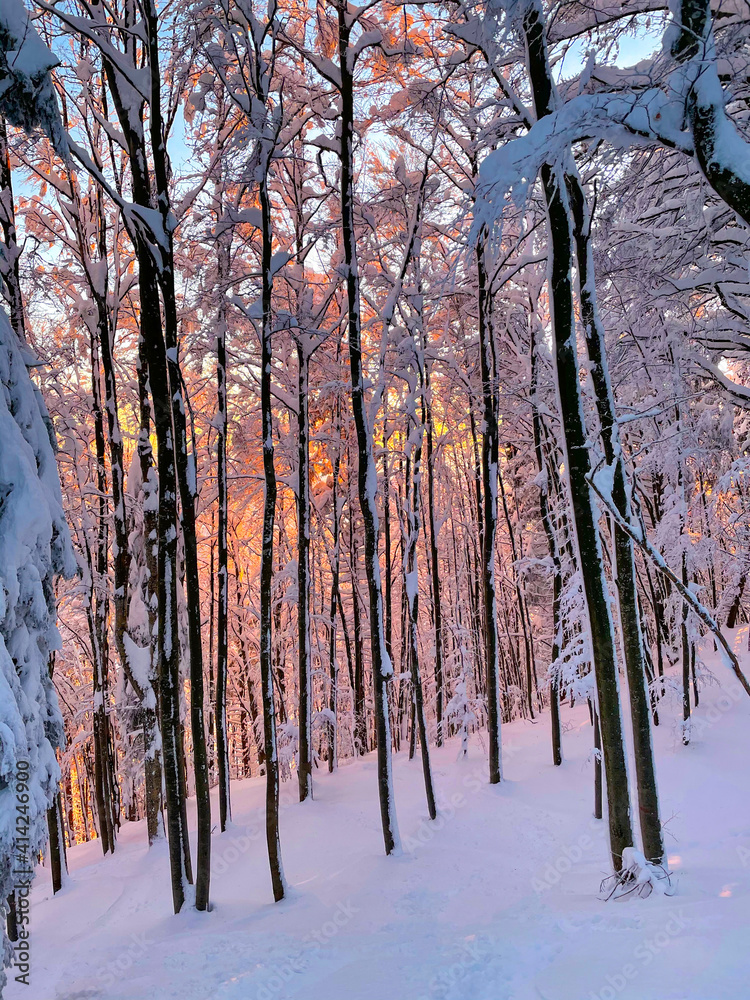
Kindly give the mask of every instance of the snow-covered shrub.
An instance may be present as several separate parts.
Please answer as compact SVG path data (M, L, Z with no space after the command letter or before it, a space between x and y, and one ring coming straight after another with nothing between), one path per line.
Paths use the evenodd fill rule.
M56 463L43 403L30 378L21 350L4 312L0 310L0 908L2 912L15 881L13 871L20 857L33 861L47 840L46 813L53 801L60 776L54 749L64 740L61 716L49 669L50 652L59 647L53 580L57 574L73 575L75 562L63 513ZM27 776L21 795L15 784L19 766ZM3 958L6 965L10 957L10 946L3 928ZM0 991L6 975L0 971Z
M603 880L600 890L604 899L621 898L632 894L645 898L655 892L660 895L672 895L674 890L671 881L671 873L661 864L655 864L648 862L642 852L633 847L626 847L622 854L622 869Z

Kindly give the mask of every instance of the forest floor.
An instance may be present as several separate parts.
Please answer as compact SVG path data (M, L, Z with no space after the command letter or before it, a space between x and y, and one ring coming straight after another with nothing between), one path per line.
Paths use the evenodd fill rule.
M115 855L103 861L96 841L70 850L71 882L53 900L48 872L40 871L33 893L31 930L32 988L14 983L11 968L5 1000L367 1000L731 1000L750 998L750 702L726 667L712 658L713 683L704 682L690 746L682 746L677 694L664 708L655 736L662 814L676 895L603 902L598 897L600 879L609 871L603 823L592 820L593 789L592 734L586 706L563 710L565 764L552 766L548 717L503 727L505 782L488 786L485 746L476 738L463 759L457 739L431 754L442 812L435 824L427 819L419 757L395 756L395 792L404 853L395 859L383 857L374 755L341 766L337 774L315 772L315 801L295 803L296 781L282 785L282 849L291 898L279 904L272 903L262 818L263 780L252 779L232 785L234 825L213 839L212 913L172 915L166 847L146 848L144 823L124 824ZM747 650L746 626L735 633L736 649Z

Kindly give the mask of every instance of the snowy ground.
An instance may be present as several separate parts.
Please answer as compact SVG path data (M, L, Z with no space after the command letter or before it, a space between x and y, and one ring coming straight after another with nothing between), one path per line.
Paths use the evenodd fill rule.
M282 847L293 898L273 905L262 826L262 784L257 778L233 786L234 826L213 840L212 913L172 916L166 852L146 849L144 824L125 824L115 856L103 861L96 842L70 851L71 883L53 900L47 872L39 872L32 903L32 988L9 982L5 1000L339 1000L615 1000L742 1000L750 995L750 702L726 668L716 663L714 673L721 685L703 686L691 747L682 747L673 703L656 732L659 785L676 896L603 903L597 897L599 880L608 867L603 824L592 820L591 732L585 707L564 712L566 762L557 770L550 763L548 719L504 727L505 783L491 788L486 782L486 754L478 739L463 760L457 742L432 753L442 813L435 825L427 820L419 760L395 759L395 786L404 855L387 860L382 854L374 756L343 766L335 776L316 772L315 802L295 804L296 782L283 785ZM737 649L747 647L747 628L736 634Z

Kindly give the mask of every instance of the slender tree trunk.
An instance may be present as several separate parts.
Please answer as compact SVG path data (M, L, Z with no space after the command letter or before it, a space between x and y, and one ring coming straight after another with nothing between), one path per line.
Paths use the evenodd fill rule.
M123 445L119 417L117 387L113 358L114 334L107 298L107 278L104 270L103 284L97 287L95 282L90 282L90 290L98 312L97 337L104 379L104 405L111 478L114 537L112 547L114 626L115 647L121 666L142 704L148 700L149 692L144 690L131 668L126 647L126 638L130 600L130 568L131 562L128 521L125 505L125 483ZM105 267L108 257L106 219L102 192L97 190L98 255L100 268ZM81 252L86 254L85 234L80 232Z
M432 602L435 646L435 681L436 741L438 747L442 745L444 737L443 726L444 698L443 634L438 543L438 530L435 512L435 468L434 429L429 367L425 358L426 415L427 419L426 434L427 458L427 499L429 525L431 598Z
M688 745L690 741L690 726L691 710L690 687L690 644L687 626L688 608L686 603L682 602L680 621L682 671L682 694L683 722L682 741L684 745ZM687 559L684 551L682 557L682 582L684 586L688 587Z
M525 601L517 567L519 555L516 544L515 535L507 500L502 474L498 468L498 481L507 531L511 548L511 555L513 562L513 580L517 611L524 647L525 681L525 688L528 711L531 719L535 719L534 702L534 680L533 651L526 616Z
M272 640L273 541L277 487L274 459L271 380L272 358L272 288L271 265L272 248L271 209L268 185L268 164L266 163L260 181L260 198L262 217L262 263L261 394L263 463L265 490L263 521L261 563L260 637L260 657L264 730L264 749L266 772L266 834L274 899L278 902L285 897L286 887L282 864L279 831L279 767L276 743L276 723L273 684Z
M553 566L553 637L551 653L550 707L553 764L557 766L562 764L562 742L560 717L559 675L555 665L560 655L561 637L560 604L562 589L562 568L549 500L549 475L542 445L541 423L542 419L537 399L538 385L536 346L532 332L531 347L531 373L532 415L534 446L540 477L540 493L539 498L541 517Z
M227 311L225 288L229 275L229 247L225 241L219 245L219 265L218 270L221 295L217 325L217 399L218 403L217 464L218 494L218 537L217 568L218 584L216 685L214 717L219 794L220 828L223 833L231 816L230 784L226 710L228 659L228 553L227 538L228 524L227 445L228 426L226 353Z
M366 706L363 649L362 640L358 581L359 573L358 553L354 538L354 507L353 498L350 494L349 503L349 552L352 598L354 645L354 685L352 690L354 717L354 746L355 754L364 755L368 750L368 734Z
M603 816L602 762L602 748L599 715L596 707L592 704L594 736L594 747L595 751L594 762L594 817L601 820Z
M476 259L478 279L479 345L481 365L483 399L482 470L482 508L484 515L482 538L482 587L483 595L489 750L489 779L491 784L499 783L502 778L501 739L500 677L495 570L495 542L497 519L498 464L499 452L497 417L498 408L492 331L489 316L491 307L485 261L485 235L480 235L476 245Z
M404 553L404 583L407 597L409 641L409 654L413 693L414 720L412 724L412 743L414 742L415 720L418 728L425 789L430 819L435 819L437 814L430 761L419 663L418 640L419 588L417 557L417 546L420 528L419 513L422 443L424 432L424 402L422 401L422 423L416 430L417 440L412 449L413 459L407 453L405 502L407 522L407 541ZM414 754L410 748L410 757Z
M100 365L96 339L93 332L90 339L92 394L98 503L98 522L94 558L89 560L90 570L92 574L90 624L93 660L93 733L95 794L102 850L105 855L115 850L115 826L113 814L115 777L110 772L110 734L108 679L108 637L107 628L108 606L107 579L108 544L107 487L105 456L104 422L100 393Z
M297 555L298 615L299 735L298 780L300 802L313 797L312 770L312 730L311 726L312 694L309 593L310 576L309 420L308 415L309 357L301 341L297 345L298 369L297 416L298 450L297 522L298 534Z
M383 531L384 537L385 577L385 641L388 654L392 661L393 656L392 643L392 561L391 538L389 441L390 437L387 424L387 415L384 411L383 426L383 501L384 523Z
M385 646L383 604L378 548L377 477L373 451L372 431L368 424L362 363L360 300L359 278L354 221L354 98L353 61L350 50L351 25L346 5L338 3L338 31L341 110L340 180L341 190L342 236L347 289L349 350L352 388L352 402L358 447L358 479L360 506L364 523L365 563L369 590L371 659L373 678L378 764L378 783L385 852L390 854L399 849L399 838L393 794L390 719L388 700L388 682L394 671Z
M338 697L337 629L336 618L337 605L340 600L339 578L340 574L340 543L339 504L338 493L341 457L340 439L341 435L341 407L340 400L337 396L336 405L336 454L333 462L332 503L332 530L331 591L329 613L329 703L328 738L328 769L331 773L337 765L337 713Z

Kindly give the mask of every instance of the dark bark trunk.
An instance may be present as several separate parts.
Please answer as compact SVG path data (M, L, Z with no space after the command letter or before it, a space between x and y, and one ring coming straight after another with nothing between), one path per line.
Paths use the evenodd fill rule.
M65 844L64 826L61 796L59 789L52 805L47 812L47 821L49 837L49 853L53 892L55 894L62 889L65 874L67 876L67 862Z
M328 769L331 773L337 765L337 733L338 677L336 612L340 597L339 579L340 575L340 543L339 502L338 495L341 455L340 443L341 433L341 409L340 398L336 399L336 454L333 463L332 502L332 547L331 570L331 590L329 612L329 707L328 734Z
M145 577L142 597L147 609L148 633L150 699L142 704L144 740L145 802L149 845L164 834L163 807L162 741L159 722L160 710L159 662L154 643L158 630L159 582L158 549L158 488L150 439L151 425L151 408L149 400L148 358L142 334L139 338L137 367L139 407L139 434L137 448L141 468L143 523L143 546L145 557Z
M341 110L340 176L342 237L346 278L348 314L347 318L352 392L352 402L358 447L358 479L360 506L364 524L365 562L369 593L371 662L373 678L378 769L378 782L382 827L386 854L392 854L400 845L393 797L390 723L387 682L394 672L385 646L383 606L378 549L378 517L376 505L377 476L373 451L372 431L368 424L366 408L362 357L359 279L354 221L354 98L353 61L350 48L351 27L350 14L344 4L337 7Z
M513 579L517 613L521 630L521 634L524 646L524 676L527 707L531 719L535 719L534 702L535 689L534 680L533 649L527 621L525 601L517 567L519 555L516 544L515 533L510 515L502 473L498 470L498 481L507 531L511 548L511 555L513 563Z
M633 839L613 627L595 506L588 480L591 470L581 396L576 347L571 266L574 256L572 216L562 171L545 164L541 172L548 217L550 265L549 282L560 410L563 424L566 466L569 479L579 560L587 606L596 681L604 768L607 786L610 844L613 867L619 872L624 848L633 845ZM554 94L540 9L531 4L524 15L523 24L531 82L537 116L542 117L553 110Z
M391 532L390 497L390 468L388 459L389 451L389 435L386 416L384 413L383 426L383 504L384 522L383 526L385 570L385 639L386 647L389 657L393 659L392 640L392 559Z
M262 535L260 621L260 658L264 728L264 751L266 771L266 835L274 899L278 902L285 897L286 887L282 864L279 831L279 768L276 743L276 722L273 685L272 606L274 526L277 486L274 459L271 380L272 358L272 280L270 271L272 251L271 209L268 185L268 162L266 161L260 182L260 198L262 217L262 262L261 391L262 428L262 444L265 492Z
M226 709L228 662L228 548L227 541L228 523L227 444L228 426L226 353L227 315L225 288L229 275L229 247L225 242L219 246L219 265L218 270L221 300L219 308L217 338L217 392L218 414L217 453L218 511L217 575L218 579L216 683L214 720L219 793L220 831L224 831L231 816L230 783Z
M166 245L160 247L160 264L157 275L163 302L164 336L174 435L174 448L181 509L181 522L186 582L189 647L190 711L197 818L195 905L199 911L209 909L211 831L210 795L204 717L204 691L200 588L195 517L196 456L188 457L186 418L182 376L178 359L178 326L173 249L173 220L170 198L170 169L166 145L166 134L161 112L161 78L159 64L158 16L153 0L148 0L144 7L148 44L151 94L150 107L151 152L153 159L156 198Z
M422 418L412 460L407 454L405 499L407 539L404 554L404 581L407 597L408 611L409 653L413 694L412 744L414 740L415 730L414 721L418 728L423 774L429 815L431 819L436 819L436 809L425 717L423 693L420 672L418 646L419 588L417 560L417 545L420 527L419 511L422 444L424 433L424 402L422 402ZM410 748L410 757L414 754Z
M18 941L18 931L17 910L15 890L12 890L6 901L7 910L6 923L6 927L8 939L12 942Z
M543 448L541 428L542 419L537 400L538 382L535 339L532 332L531 345L531 377L532 415L534 446L540 477L540 489L539 500L541 517L553 566L553 636L551 654L551 665L556 664L560 654L561 625L560 618L560 603L562 591L562 568L550 505L549 488L549 475ZM550 706L553 765L559 766L562 762L562 744L560 714L559 678L557 668L553 666L550 682Z
M736 626L747 577L747 573L743 573L737 586L737 593L728 613L726 623L727 629L732 629Z
M429 527L431 596L432 604L435 646L435 667L434 671L435 683L436 739L438 748L442 745L444 737L443 726L444 696L443 641L442 609L438 546L438 531L435 514L435 462L434 433L429 366L425 358L426 407L427 483L427 500Z
M593 715L594 741L594 748L595 752L594 761L594 817L601 820L603 816L602 764L601 735L599 717L596 707L592 707Z
M722 199L750 225L750 184L733 162L727 160L727 143L721 139L729 131L736 131L726 113L722 87L719 79L712 28L712 15L710 0L681 0L676 18L681 28L672 45L672 53L679 63L693 62L696 85L691 86L687 102L687 111L697 159L707 180ZM745 161L750 154L750 146L746 146ZM741 141L739 134L735 133L737 140Z
M354 539L354 527L353 523L354 509L353 496L349 496L349 554L352 600L354 651L354 679L352 691L354 718L354 754L365 755L368 750L368 733L366 708L363 649L362 641L358 581L358 553Z
M690 741L690 724L691 710L690 687L690 643L687 625L688 613L687 603L682 602L680 623L681 643L683 728L682 739L683 745L688 745ZM682 562L682 584L687 587L688 583L687 560L683 551Z
M107 576L108 549L107 482L105 463L104 417L101 404L100 367L97 340L92 332L90 340L92 399L95 444L98 524L93 558L89 558L91 577L91 609L89 614L93 661L93 734L95 795L100 836L104 855L115 850L114 796L114 776L110 772L110 730L108 680L108 634L107 629L108 607Z
M299 733L298 780L300 802L313 797L312 772L312 732L311 723L312 701L312 682L310 656L310 612L309 608L310 562L309 431L308 404L309 374L309 358L303 345L300 341L297 345L298 369L297 417L298 454L297 517L297 579L298 595L297 604L299 711L298 729Z
M477 241L476 254L478 297L479 347L481 367L483 402L483 425L481 458L483 527L482 534L482 590L483 596L489 755L489 780L491 784L500 783L502 776L499 646L497 622L497 605L495 579L495 540L497 520L498 461L499 451L497 416L498 411L495 364L490 317L491 308L488 279L485 264L485 237L483 233Z
M7 127L5 119L0 116L0 227L5 248L4 259L0 260L0 288L8 306L11 326L22 345L26 341L24 312L19 269L20 249L17 242L10 156L7 138Z
M148 361L148 378L153 404L154 429L157 443L158 507L156 537L158 541L157 569L158 589L157 631L158 637L157 655L164 783L173 903L175 912L179 912L185 900L186 885L190 881L188 833L185 818L180 759L179 687L180 683L177 601L177 495L175 443L170 386L167 371L167 357L160 299L157 262L145 233L136 231L135 246L139 274L140 316L141 335ZM143 124L143 104L138 110L138 128L133 120L129 104L120 97L118 72L104 54L103 62L122 130L128 144L134 204L153 210L151 181ZM155 62L151 66L152 132L157 145L162 146L157 18L155 8L149 2L146 17L149 58ZM134 50L128 49L134 60Z
M620 627L629 690L641 837L644 854L649 861L659 865L663 860L664 852L652 741L650 701L646 674L643 637L641 631L633 542L616 524L614 530L616 577L619 600ZM572 172L567 178L574 218L582 322L586 339L606 461L613 469L612 499L620 514L629 521L631 515L627 477L616 418L615 403L608 371L604 333L598 309L590 236L590 223L584 194L578 177Z

